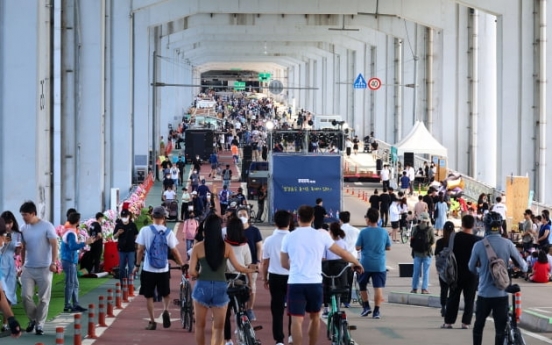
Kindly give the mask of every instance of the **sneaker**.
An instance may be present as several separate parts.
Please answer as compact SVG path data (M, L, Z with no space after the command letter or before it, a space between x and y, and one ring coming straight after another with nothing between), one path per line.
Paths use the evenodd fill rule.
M344 308L350 308L350 304L348 303L343 303Z
M33 331L36 325L36 321L32 320L31 322L30 320L25 330L29 333Z
M288 337L288 344L293 344L293 339L291 335Z
M325 318L327 318L329 314L329 313L328 309L324 309L323 314L322 312L322 317Z
M365 317L372 313L372 312L371 308L367 307L365 307L361 313L360 315L363 317Z
M156 330L156 324L157 326L156 322L151 322L151 320L148 324L148 326L144 329L149 330Z
M275 344L277 345L284 345L284 343L279 343L281 342L277 343Z
M162 315L163 323L163 327L165 328L169 328L171 326L171 322L169 312L166 310L165 310Z
M246 312L247 315L250 321L256 321L256 317L253 310L252 309L248 309Z
M233 344L232 340L228 340L230 341L226 341L225 344L226 345L233 345Z
M43 329L41 328L43 327L37 326L35 330L35 334L38 335L43 335L44 333Z
M380 319L381 317L380 313L379 311L375 311L372 316L373 319Z
M73 308L71 306L67 306L62 310L67 313L71 313L73 312Z
M83 306L78 305L72 309L74 310L72 311L79 312L85 312L89 309L85 308L81 307Z

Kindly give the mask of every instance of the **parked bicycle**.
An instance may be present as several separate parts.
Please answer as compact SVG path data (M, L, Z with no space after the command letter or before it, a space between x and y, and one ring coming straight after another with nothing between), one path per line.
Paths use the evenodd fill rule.
M327 332L327 336L333 345L354 345L355 343L350 334L349 330L355 330L357 326L349 325L345 311L340 310L340 302L341 295L349 293L349 287L337 287L335 284L335 280L343 275L347 270L349 266L345 266L338 275L328 275L322 272L322 275L327 278L331 279L330 293L331 307L328 315Z
M510 277L510 284L505 291L511 295L511 305L509 309L505 332L504 345L527 345L522 335L520 328L518 328L518 320L521 315L521 309L516 306L516 299L520 297L520 292L521 290L519 284L511 284L512 271L509 269Z
M246 301L248 300L250 292L246 283L243 279L243 275L241 273L234 276L235 277L227 279L228 285L227 292L230 298L230 302L229 307L234 311L237 339L237 343L241 345L261 345L261 341L256 338L255 331L261 330L262 326L260 325L253 327L249 318L246 312Z
M179 294L179 299L174 299L173 302L176 305L180 307L180 315L182 327L183 329L187 329L190 333L192 331L194 319L194 313L193 302L191 297L192 291L189 274L188 273L189 266L190 265L186 264L181 267L171 267L171 269L181 269L182 273Z

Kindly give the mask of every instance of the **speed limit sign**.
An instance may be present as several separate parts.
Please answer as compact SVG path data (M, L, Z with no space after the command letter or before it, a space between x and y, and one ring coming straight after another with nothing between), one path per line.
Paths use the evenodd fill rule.
M368 85L369 89L374 91L379 89L382 85L382 83L380 79L376 77L373 77L368 80Z

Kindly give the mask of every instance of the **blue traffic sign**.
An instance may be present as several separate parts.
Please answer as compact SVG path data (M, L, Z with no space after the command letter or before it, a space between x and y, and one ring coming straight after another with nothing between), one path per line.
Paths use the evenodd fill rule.
M366 81L361 73L359 73L359 74L355 80L353 86L356 89L364 89L368 86L367 85Z

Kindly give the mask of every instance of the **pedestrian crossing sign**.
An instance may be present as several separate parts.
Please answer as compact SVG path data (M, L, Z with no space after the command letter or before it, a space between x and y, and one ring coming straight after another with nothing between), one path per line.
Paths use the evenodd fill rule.
M353 85L354 89L365 89L367 86L366 80L365 79L361 73L359 73L359 74L355 80Z

